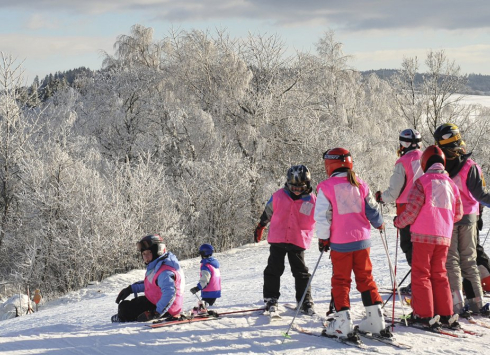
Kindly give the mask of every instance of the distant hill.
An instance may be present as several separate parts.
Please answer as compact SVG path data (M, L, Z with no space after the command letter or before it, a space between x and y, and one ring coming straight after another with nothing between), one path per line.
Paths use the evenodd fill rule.
M490 75L473 74L469 74L468 77L467 89L460 94L477 95L490 95ZM378 70L374 70L364 71L360 72L365 76L375 73L379 77L383 79L387 80L398 71L394 69L380 69ZM422 80L422 74L417 74L415 80L421 82Z

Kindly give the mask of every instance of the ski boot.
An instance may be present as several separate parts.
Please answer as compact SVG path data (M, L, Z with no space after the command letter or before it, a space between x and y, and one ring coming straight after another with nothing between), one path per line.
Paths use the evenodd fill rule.
M377 334L381 335L385 337L392 337L393 335L386 326L384 318L382 312L380 303L375 305L365 307L366 312L366 316L362 319L358 327L360 332L367 333Z
M355 338L357 335L355 331L354 327L349 310L343 310L335 313L334 318L330 318L326 323L322 335L329 337L333 337L349 339Z
M461 326L459 322L458 323L459 315L460 314L455 314L451 316L440 316L440 321L442 324L447 326L448 328L456 330L461 329Z
M315 304L311 301L306 301L302 304L301 309L301 311L306 314L311 316L316 314L316 313L313 306Z

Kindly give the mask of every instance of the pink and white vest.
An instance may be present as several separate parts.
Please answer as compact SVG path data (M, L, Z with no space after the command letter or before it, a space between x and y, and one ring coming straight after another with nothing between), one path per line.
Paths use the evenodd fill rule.
M425 202L420 211L414 223L411 225L410 230L412 233L442 237L451 239L454 221L456 202L460 195L458 188L451 178L445 174L437 174L429 173L421 176L418 180L422 185L425 193Z
M467 186L467 181L468 173L470 169L473 165L476 165L480 175L481 173L481 169L472 159L467 159L463 167L453 179L454 182L459 189L463 206L463 214L465 215L474 214L479 215L479 204L477 200L472 196Z
M406 177L406 183L404 188L400 195L396 200L396 204L403 204L408 202L408 195L410 190L414 183L423 173L421 167L420 160L422 155L422 151L418 149L413 149L415 150L410 151L399 158L395 164L402 164L404 168Z
M160 288L156 283L159 275L164 271L170 271L174 274L175 278L176 295L173 303L167 311L170 315L174 316L180 314L182 310L183 300L183 295L181 287L181 282L182 278L180 273L176 270L168 265L162 264L158 270L159 271L154 272L154 269L150 274L145 276L144 284L145 286L145 295L150 302L156 305L162 296L162 292Z
M365 199L368 194L369 189L366 183L357 177L359 188L350 184L347 177L341 177L331 176L329 179L325 180L318 185L317 189L322 191L325 196L330 202L332 206L332 219L330 231L330 239L331 243L345 244L370 239L370 223L365 214Z
M201 265L201 269L205 267L206 267L210 270L211 274L211 276L210 280L208 284L202 291L206 292L219 291L221 290L221 280L220 269L215 267L209 263L207 264L203 264Z
M280 189L273 194L272 198L273 212L271 220L267 239L269 243L288 243L293 244L301 248L305 249L309 248L314 231L315 222L314 217L314 212L316 200L316 196L311 192L308 200L304 199L293 200L284 189Z

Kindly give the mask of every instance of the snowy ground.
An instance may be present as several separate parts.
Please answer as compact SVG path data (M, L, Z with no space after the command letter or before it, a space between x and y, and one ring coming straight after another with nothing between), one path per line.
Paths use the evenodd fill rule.
M366 352L328 339L313 337L290 330L291 340L283 337L294 315L293 311L285 309L282 320L270 324L266 316L258 314L237 315L207 322L181 325L151 330L143 324L133 323L112 324L109 319L117 310L115 299L119 291L131 283L143 278L143 269L111 277L100 283L72 293L42 306L37 313L0 322L0 354L5 355L44 354L116 354L120 355L171 354L350 354ZM222 264L223 286L223 296L214 307L217 311L244 309L262 306L262 274L268 255L268 242L251 244L216 255ZM399 326L394 331L397 341L414 345L412 350L401 350L373 341L363 340L370 346L374 346L380 354L482 354L487 353L490 336L488 329L464 323L466 328L485 333L482 337L471 336L465 339L455 339ZM331 264L326 253L321 260L312 283L313 295L318 313L324 315L329 307ZM372 261L374 265L374 275L379 287L386 288L391 284L386 254L378 231L373 230ZM186 275L188 291L197 282L199 271L199 258L182 261ZM294 283L287 264L286 272L282 279L281 302L294 302ZM351 293L351 299L354 323L358 323L364 313L359 293L354 289ZM391 260L395 259L396 230L391 225L392 216L386 216L388 244ZM321 327L320 321L301 314L294 322L306 328L319 331ZM311 249L306 252L307 263L312 270L320 256L314 239ZM398 253L398 281L407 273L408 267L402 253ZM184 309L190 309L196 304L196 298L187 291ZM483 241L488 231L489 222L484 228L482 236ZM386 311L391 315L392 302L386 306ZM486 210L484 220L490 222L490 214ZM401 313L401 308L397 302L396 312ZM383 293L384 300L389 295Z

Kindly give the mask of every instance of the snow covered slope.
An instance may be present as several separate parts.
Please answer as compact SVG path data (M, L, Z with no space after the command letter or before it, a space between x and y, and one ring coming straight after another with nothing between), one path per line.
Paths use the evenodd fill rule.
M266 317L257 313L231 316L207 322L179 325L166 328L151 329L143 324L133 323L112 324L109 319L117 310L115 299L120 290L133 282L144 278L142 269L111 277L100 283L69 294L42 306L37 313L0 322L0 354L5 355L48 354L116 354L120 355L173 354L351 354L366 352L328 339L313 337L290 330L291 339L285 339L283 335L294 315L294 311L285 309L281 320L270 323ZM262 307L262 277L268 255L268 245L266 241L258 244L251 244L216 255L222 264L223 286L223 296L213 308L218 311ZM490 336L486 328L463 323L466 328L485 333L482 337L471 336L461 339L432 334L413 328L395 327L394 333L398 341L414 345L412 350L401 350L373 341L363 340L368 346L375 347L380 354L483 354L487 352ZM329 309L331 266L327 252L322 258L312 284L312 291L317 312L322 316ZM388 288L391 283L386 255L378 230L372 230L374 275L379 287ZM187 280L185 309L189 310L195 305L196 299L188 290L197 282L199 275L199 258L182 261ZM288 264L282 280L281 303L294 302L294 282ZM364 314L359 292L353 287L351 298L354 323L358 323ZM386 216L388 247L393 262L395 258L396 231L392 226L392 216ZM321 331L320 321L305 315L299 315L294 322L308 329ZM306 254L308 266L313 270L319 255L315 239ZM407 273L408 268L402 252L398 252L398 281ZM484 227L482 241L486 236L490 222L490 215L487 210L483 221L488 221ZM386 313L391 314L391 301L387 306ZM397 302L396 312L401 314L401 308ZM383 294L384 300L389 295Z

